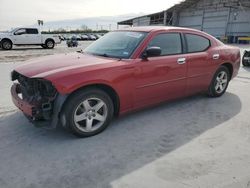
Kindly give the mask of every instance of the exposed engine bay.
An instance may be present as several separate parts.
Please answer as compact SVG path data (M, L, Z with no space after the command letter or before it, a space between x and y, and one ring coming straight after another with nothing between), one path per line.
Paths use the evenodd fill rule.
M30 78L26 77L15 71L14 70L11 74L11 80L16 82L17 86L17 92L19 97L23 100L35 106L35 107L32 111L32 120L50 120L52 116L53 110L54 101L55 101L57 94L57 92L55 88L52 84L52 83L46 80L37 78Z

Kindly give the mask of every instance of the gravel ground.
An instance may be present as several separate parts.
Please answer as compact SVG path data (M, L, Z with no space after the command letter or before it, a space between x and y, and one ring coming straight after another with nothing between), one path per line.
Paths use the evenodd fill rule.
M23 61L37 57L47 55L51 55L61 53L65 53L74 52L78 50L83 49L93 42L89 41L81 41L79 42L79 46L76 48L68 48L65 41L62 41L62 43L55 46L55 48L51 50L52 49L43 49L42 47L38 46L18 47L14 46L13 50L8 51L4 51L0 49L0 63L5 62L16 62Z
M61 129L53 130L34 128L12 104L10 99L9 88L11 84L9 80L9 72L22 60L37 56L53 53L65 53L74 49L65 48L63 43L51 51L40 49L18 49L6 52L0 51L0 65L1 75L0 84L1 88L0 109L0 188L53 188L57 187L64 188L101 188L110 187L135 188L198 187L250 188L250 125L249 121L250 107L250 69L241 67L238 77L232 81L226 94L222 98L213 99L200 95L161 105L157 107L145 110L116 119L106 131L95 137L84 139L78 139ZM242 50L249 47L243 46Z

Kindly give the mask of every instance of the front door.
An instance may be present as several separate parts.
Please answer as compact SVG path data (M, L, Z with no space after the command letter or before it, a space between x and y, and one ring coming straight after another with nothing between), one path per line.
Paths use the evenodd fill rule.
M26 44L26 38L27 32L26 34L26 29L22 28L19 29L14 32L13 39L14 44Z
M155 47L160 47L162 52L160 56L156 57L149 57L145 60L141 60L137 65L137 70L135 74L136 85L135 92L135 108L138 108L157 103L163 101L172 99L177 98L186 94L186 88L187 66L185 56L183 55L181 35L178 33L161 33L154 36L146 48Z

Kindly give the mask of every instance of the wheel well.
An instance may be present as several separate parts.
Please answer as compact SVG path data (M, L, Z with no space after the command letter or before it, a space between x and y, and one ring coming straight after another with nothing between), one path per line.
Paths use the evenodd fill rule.
M225 63L221 65L224 66L227 68L228 68L230 75L230 80L231 80L233 73L233 68L232 64L228 63Z
M4 38L1 40L1 44L3 41L7 41L11 42L12 45L13 43L10 39L6 38Z
M109 95L114 105L114 116L118 116L120 108L120 100L118 95L116 91L111 87L107 85L103 84L95 84L91 85L88 85L80 88L76 90L67 97L68 100L70 97L71 96L77 92L80 92L78 91L83 90L87 88L94 88L99 89L103 91ZM67 100L63 103L65 104L67 101Z
M55 41L53 39L49 38L50 39L46 39L45 43L47 43L49 41L53 41L55 44Z

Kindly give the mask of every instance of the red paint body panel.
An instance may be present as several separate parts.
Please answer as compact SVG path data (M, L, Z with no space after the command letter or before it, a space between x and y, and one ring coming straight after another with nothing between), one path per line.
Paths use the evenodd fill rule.
M24 113L30 116L34 115L32 114L33 110L36 107L32 105L25 101L20 98L19 99L17 88L17 84L14 84L11 88L12 100L15 105Z
M184 28L166 27L143 27L139 28L133 28L128 30L150 32L145 39L134 52L131 59L123 60L101 57L78 53L67 54L43 57L31 61L26 64L15 69L19 73L25 76L35 78L42 78L51 81L59 93L64 94L70 94L80 88L86 86L97 84L103 84L113 88L119 97L120 103L120 114L165 101L194 94L203 91L207 90L214 74L220 65L227 63L231 64L233 68L233 78L237 75L240 64L240 56L238 48L224 45L209 35L199 31ZM159 33L169 33L167 32L191 33L203 36L207 38L211 41L211 46L207 51L195 53L156 57L143 60L140 57L142 53L147 47L150 40ZM177 62L178 58L186 58L186 64L180 65ZM217 53L221 55L219 60L214 60L212 55Z

